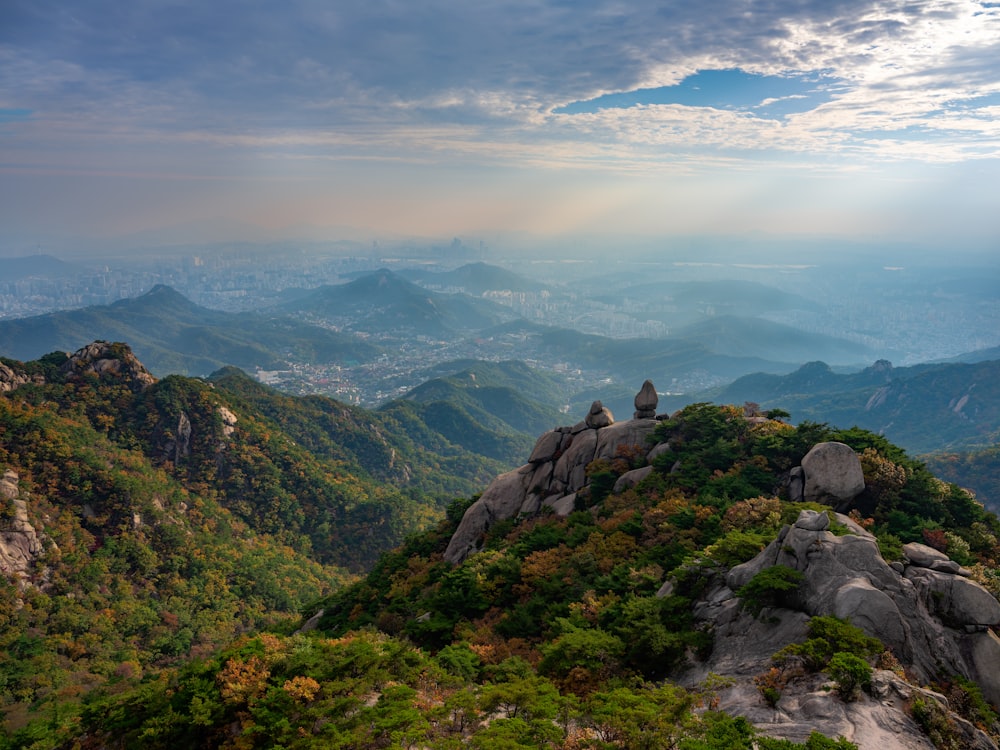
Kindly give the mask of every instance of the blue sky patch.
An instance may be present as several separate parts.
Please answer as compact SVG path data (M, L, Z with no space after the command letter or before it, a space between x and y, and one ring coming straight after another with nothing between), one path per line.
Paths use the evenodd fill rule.
M854 136L862 140L882 140L905 141L924 141L931 135L931 131L924 126L912 125L903 128L899 128L891 130L885 130L855 131Z
M606 109L623 109L643 105L677 104L686 106L750 112L761 118L779 119L791 114L809 111L832 98L836 83L831 79L822 79L817 76L769 76L747 73L739 69L705 70L687 77L677 85L609 94L590 100L575 102L553 111L557 114L574 114L593 113Z
M976 110L981 108L1000 105L1000 93L994 93L950 102L947 107L951 110L964 111Z
M14 109L8 109L0 108L0 123L20 121L24 121L30 119L32 114L32 110L20 108Z

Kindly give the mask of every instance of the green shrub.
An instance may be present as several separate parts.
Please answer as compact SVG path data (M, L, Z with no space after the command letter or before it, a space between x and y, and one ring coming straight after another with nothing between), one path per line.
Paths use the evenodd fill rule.
M939 750L961 750L963 745L953 722L948 715L945 709L934 700L915 697L910 704L909 709L914 720L921 729Z
M736 592L741 599L743 607L757 617L765 607L783 607L790 608L794 603L794 595L803 579L801 572L787 566L776 565L760 571L745 585Z
M799 644L790 644L779 651L773 657L776 662L782 663L790 657L799 657L804 661L806 668L812 671L821 671L827 668L836 653L842 652L856 656L863 660L867 660L884 651L885 647L878 639L866 635L863 631L844 620L830 616L817 616L810 619L807 641Z
M838 652L833 655L827 667L827 671L838 684L838 690L842 698L846 701L854 701L859 695L861 690L870 687L872 674L872 667L863 659L848 652Z

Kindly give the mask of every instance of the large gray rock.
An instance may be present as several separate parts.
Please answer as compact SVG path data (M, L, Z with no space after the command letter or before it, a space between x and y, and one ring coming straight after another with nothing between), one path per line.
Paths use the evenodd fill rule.
M648 445L647 441L657 423L654 419L635 419L622 422L617 422L597 432L597 444L595 450L595 458L601 458L611 460L617 456L619 449L624 447L637 449L640 455L646 451Z
M6 520L0 521L0 573L18 584L22 589L28 586L35 565L44 552L43 540L29 520L26 500L21 496L18 488L19 476L16 472L8 469L0 480L0 503L5 503L12 512Z
M934 564L949 560L948 556L944 553L936 549L924 544L914 542L903 545L902 551L905 556L911 565L927 568L931 568Z
M558 498L547 498L543 501L543 505L550 508L557 516L564 517L569 515L574 511L577 497L576 493L572 493Z
M984 695L996 706L1000 705L998 698L1000 694L1000 639L992 630L968 635L964 644L966 661L970 666L970 672L969 677L979 685Z
M655 417L658 400L658 395L652 382L647 379L642 385L640 390L635 397L634 402L635 409L634 418L639 419L651 418Z
M525 467L497 476L474 504L468 508L451 539L442 559L453 564L459 564L471 553L477 550L481 537L496 521L513 517L519 512L526 498L526 483L532 474L523 472Z
M553 481L559 483L566 493L571 493L583 488L587 484L586 466L594 460L598 441L598 431L590 429L573 436L572 442L566 446L563 453L556 462L553 472Z
M794 524L795 527L809 531L823 531L829 529L829 516L824 512L820 512L809 510L803 510Z
M986 589L979 584L959 575L912 566L905 573L907 579L913 582L923 596L926 606L941 618L945 623L957 628L968 626L979 628L1000 625L1000 602Z
M647 466L632 470L623 474L617 479L613 489L613 494L619 494L639 483L648 476L653 470L653 466Z
M610 410L603 406L602 402L598 400L593 402L589 412L585 420L586 426L594 429L598 429L606 427L610 425L615 421Z
M826 442L815 445L802 460L801 464L804 476L804 500L825 503L840 508L848 503L864 490L865 486L863 473L860 460L854 450L845 444L837 442Z
M844 516L837 515L837 521L847 526L849 533L839 537L826 530L812 530L807 527L816 525L814 515L804 511L794 525L784 527L770 545L752 560L730 570L725 578L726 591L737 591L757 573L774 565L788 566L804 574L796 596L800 610L808 616L833 615L846 618L870 635L879 639L922 680L930 682L942 671L966 676L999 672L994 663L982 660L1000 656L1000 645L986 638L986 628L1000 623L1000 603L984 588L962 576L910 565L903 574L886 564L879 553L876 539ZM1000 702L1000 676L992 684L989 679L979 682L988 701ZM695 606L696 615L715 621L711 608ZM735 629L749 626L740 622Z
M845 702L831 689L827 677L821 674L801 679L785 691L775 709L768 707L749 681L739 681L733 687L720 691L718 708L732 715L742 715L757 725L762 734L805 744L813 730L827 737L844 737L863 750L934 750L935 746L910 716L909 707L914 698L940 705L947 712L947 698L932 691L912 686L890 671L876 670L872 677L872 695L862 694L857 701ZM951 726L963 750L996 750L996 745L986 734L955 714L951 714Z
M866 578L858 577L842 585L836 592L833 603L833 614L840 619L848 620L853 624L868 633L877 633L881 641L891 643L903 643L906 637L906 630L900 611L890 596L870 583Z
M804 476L801 466L796 466L791 469L789 473L788 486L788 491L789 501L795 503L804 501Z
M565 437L564 433L558 430L552 430L545 433L539 437L529 458L528 462L533 464L551 461L559 450Z
M659 443L647 452L647 460L650 464L658 457L672 452L671 444L664 442L666 443Z

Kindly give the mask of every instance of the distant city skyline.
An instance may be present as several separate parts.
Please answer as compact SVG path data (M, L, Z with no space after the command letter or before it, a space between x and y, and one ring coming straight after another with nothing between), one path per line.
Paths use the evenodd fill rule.
M0 9L0 254L60 239L129 236L256 240L283 236L476 238L490 241L507 233L542 237L679 236L820 238L868 243L896 242L951 251L1000 246L1000 3L967 0L707 3L522 0L484 4L420 0L402 4L381 0L195 3L189 0L7 0Z

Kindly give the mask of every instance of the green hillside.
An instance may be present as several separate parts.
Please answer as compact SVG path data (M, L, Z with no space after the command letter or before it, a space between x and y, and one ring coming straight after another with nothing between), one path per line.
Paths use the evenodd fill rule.
M508 465L468 450L422 420L415 410L391 407L370 411L345 404L324 396L294 397L261 384L235 368L226 368L213 374L209 380L213 386L241 404L264 415L298 444L320 457L357 466L363 475L404 488L450 498L470 492Z
M463 362L439 366L436 371L461 365L462 369L447 376L434 378L409 391L403 398L413 403L422 420L452 441L470 451L495 458L513 466L530 450L535 435L544 431L561 418L560 411L545 404L556 403L561 394L558 379L532 370L521 362ZM389 404L381 411L392 411L395 407Z
M635 452L589 469L590 488L570 515L544 514L498 521L487 530L479 552L452 567L441 556L470 501L454 502L443 522L380 558L368 576L306 609L318 629L292 635L283 630L243 637L208 658L161 673L160 678L130 689L100 688L86 703L77 729L63 730L98 746L118 742L152 748L203 747L670 748L685 750L783 750L857 747L845 739L813 733L801 742L769 738L744 718L719 711L719 697L734 685L732 678L712 674L694 684L676 682L694 663L727 646L711 631L695 625L701 595L735 566L752 558L806 507L785 497L781 479L817 441L842 440L860 454L867 487L852 504L851 519L874 532L886 559L897 560L904 541L935 543L991 590L1000 594L1000 523L956 487L945 485L886 440L867 431L746 419L737 408L696 404L660 424L654 438L672 446L666 460L654 460L652 475L631 490L609 493L616 477L642 460ZM867 713L884 704L867 682L876 671L904 685L906 665L857 628L835 618L811 617L808 641L787 647L776 664L809 655L794 671L777 667L754 678L758 704L772 706L827 678L828 701ZM941 673L934 695L948 694L952 712L925 696L895 710L897 733L914 747L964 747L974 731L1000 736L997 715L972 683ZM789 592L797 584L778 567L737 592L747 609L762 617L805 617Z
M0 701L5 717L3 746L22 747L48 737L46 748L79 716L81 698L102 685L114 693L190 658L212 654L239 634L294 621L302 607L371 567L380 553L441 518L444 502L480 486L505 467L453 444L419 420L419 416L369 412L322 397L296 398L268 389L232 367L203 380L172 375L156 382L126 345L97 343L72 356L57 352L31 362L0 360L0 527L3 565L26 558L24 570L6 575L0 588Z
M1000 513L1000 443L966 451L933 453L922 456L928 466L937 476L971 490L976 494L978 500L983 503L995 513Z

